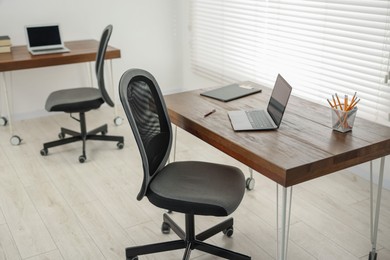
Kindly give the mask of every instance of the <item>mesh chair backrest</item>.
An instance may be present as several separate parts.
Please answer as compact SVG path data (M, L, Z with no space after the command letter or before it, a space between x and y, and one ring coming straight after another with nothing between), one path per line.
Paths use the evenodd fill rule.
M109 40L111 36L113 28L113 26L112 25L108 25L103 31L99 45L99 46L96 58L95 69L97 80L98 86L101 92L102 96L104 100L109 106L113 107L114 105L113 101L111 100L105 87L104 74L104 59Z
M144 177L141 189L137 197L138 201L144 197L148 189L150 182L153 178L167 162L171 148L172 142L172 134L171 125L163 97L160 89L154 77L149 73L143 70L137 69L130 69L122 75L119 85L119 93L122 104L130 125L141 155L143 165Z

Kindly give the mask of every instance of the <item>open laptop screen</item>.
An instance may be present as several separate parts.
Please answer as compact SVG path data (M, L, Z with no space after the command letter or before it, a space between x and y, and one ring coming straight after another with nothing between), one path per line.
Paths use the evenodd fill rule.
M50 26L28 27L27 28L26 27L29 44L30 47L49 46L56 45L60 45L62 44L58 25L50 25Z
M281 75L278 75L270 100L268 105L267 110L276 125L280 125L283 115L284 112L288 102L292 88L287 82Z

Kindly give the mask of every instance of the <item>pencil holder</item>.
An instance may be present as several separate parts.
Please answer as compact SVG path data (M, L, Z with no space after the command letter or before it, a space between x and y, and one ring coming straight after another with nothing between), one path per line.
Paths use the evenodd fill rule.
M345 111L333 108L332 111L332 124L333 130L335 130L341 132L346 132L351 131L353 126L357 111L357 107L355 107L349 111Z

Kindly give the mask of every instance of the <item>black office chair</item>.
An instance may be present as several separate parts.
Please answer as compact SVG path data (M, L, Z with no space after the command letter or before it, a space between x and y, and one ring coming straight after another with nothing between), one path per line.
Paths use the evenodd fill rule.
M157 83L153 76L147 72L139 69L127 70L122 76L119 84L120 98L131 127L142 158L144 176L142 186L137 197L140 201L145 195L152 204L160 208L185 214L185 232L167 214L163 215L162 233L168 233L172 229L180 238L179 240L126 248L126 256L128 260L136 260L141 255L180 249L185 249L183 259L189 259L191 250L196 249L227 259L251 259L250 257L202 242L217 233L222 232L229 236L233 234L233 219L231 218L197 235L194 230L194 215L221 216L227 216L234 212L242 200L245 190L245 180L243 172L235 167L225 165L196 161L173 162L166 165L172 145L172 133L171 124L161 92Z
M96 58L95 70L98 84L98 88L87 87L67 89L56 91L50 94L46 101L45 109L50 112L59 111L69 113L72 118L80 123L80 133L66 128L61 128L59 135L59 140L54 141L42 144L44 148L40 151L42 156L46 156L48 153L48 148L50 148L78 141L83 141L82 153L79 157L79 160L82 164L87 159L85 151L86 140L91 140L112 141L117 142L117 148L122 149L124 145L124 138L121 136L110 136L106 135L108 131L107 123L91 131L87 132L86 125L85 112L95 109L98 109L104 102L113 108L114 104L110 98L105 88L104 73L104 58L110 37L113 29L112 25L108 25L103 31L100 42ZM72 113L79 113L79 119L72 116ZM65 138L66 135L70 135L71 137ZM101 132L101 136L97 134Z

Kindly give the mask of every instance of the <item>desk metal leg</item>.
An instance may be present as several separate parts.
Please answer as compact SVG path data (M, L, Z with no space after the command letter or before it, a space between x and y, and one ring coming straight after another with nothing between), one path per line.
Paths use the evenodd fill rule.
M9 84L8 85L6 79L5 75L5 72L2 73L2 77L3 85L2 83L3 88L5 104L6 106L8 119L9 125L10 135L11 133L10 143L13 145L18 145L20 144L22 139L19 136L15 135L14 134L13 123L11 109L9 102L8 88L11 83ZM12 76L11 72L9 72L10 77ZM9 81L12 82L12 78L11 77Z
M5 85L4 72L1 73L2 78L2 82L0 90L0 105L1 103L0 110L0 125L2 126L6 126L8 122L7 117L3 114L5 110L4 103L4 102L8 101L4 98L6 92L4 91Z
M93 75L93 71L92 62L88 62L88 68L87 66L88 70L89 78L90 87L94 87Z
M372 160L370 163L370 225L371 239L372 249L369 255L368 259L371 260L376 260L377 258L376 245L377 247L377 238L379 219L380 207L381 199L381 195L383 183L384 167L385 161L385 157L382 157L380 162L380 166L377 192L377 196L375 208L375 213L374 210L374 203L373 199L374 195L373 188L373 169Z
M177 137L177 126L175 125L173 125L174 130L173 133L173 148L172 146L173 150L172 153L169 158L169 162L175 162L176 160L176 153Z
M176 152L177 130L177 126L175 125L173 125L174 130L173 133L173 150L170 155L168 159L168 163L175 162L176 158ZM172 213L172 210L168 210L168 213Z
M123 118L119 116L118 110L118 106L116 104L118 99L117 96L117 92L114 83L113 68L112 64L112 60L108 60L109 64L110 76L112 93L114 104L114 113L115 117L114 120L114 124L118 126L122 124L123 122Z
M293 188L291 187L286 188L281 186L281 199L279 193L279 184L276 184L277 214L276 213L277 223L277 260L286 260L287 258L288 245L289 235L290 219L291 215L292 193ZM281 201L281 206L280 204Z
M177 140L177 127L175 124L174 139L174 147L173 162L177 161L176 160L176 156Z

